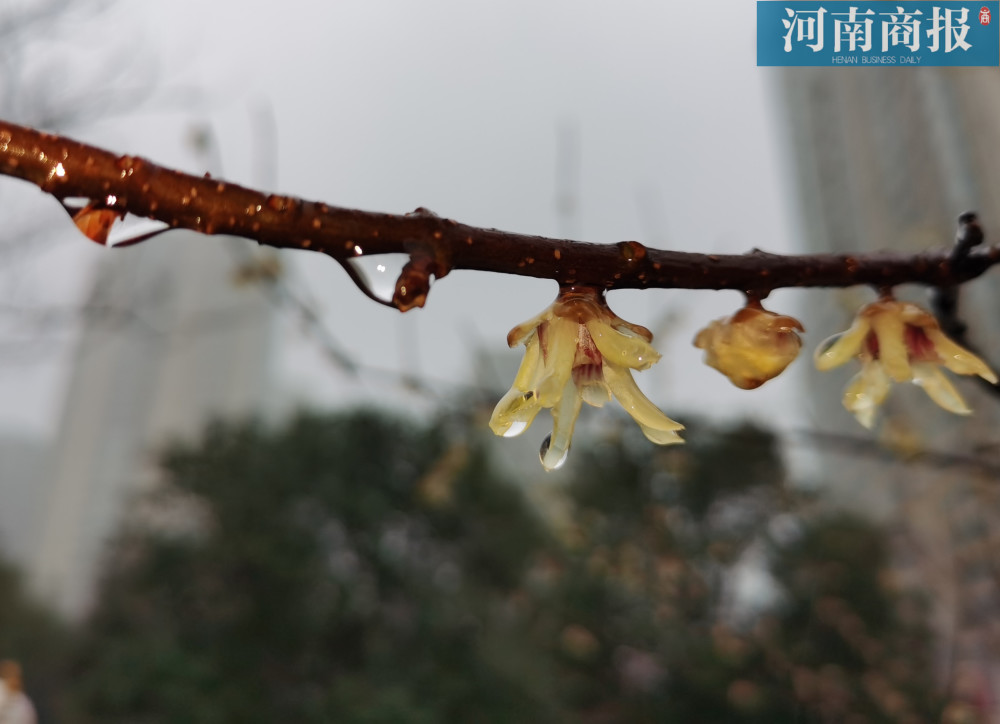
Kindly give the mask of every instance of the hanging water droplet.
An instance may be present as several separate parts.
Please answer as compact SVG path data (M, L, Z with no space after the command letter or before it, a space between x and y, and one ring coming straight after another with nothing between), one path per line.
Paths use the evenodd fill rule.
M73 214L73 222L76 226L87 238L101 245L107 245L109 233L112 228L120 219L120 215L112 210L89 206Z
M143 241L171 228L166 222L129 215L121 221L115 224L105 244L110 247L124 247Z
M82 197L74 196L72 197L66 197L61 200L63 206L71 216L73 212L83 209L93 201L88 197Z
M539 454L542 465L548 471L556 470L563 466L568 457L569 449L567 448L559 458L555 460L547 460L551 442L551 433L545 437L540 448Z
M515 437L521 434L528 427L529 423L522 420L516 420L511 423L509 428L503 433L502 437Z
M409 255L401 253L384 254L352 257L346 261L354 269L373 295L380 300L391 302L395 291L396 281L405 265L409 260Z

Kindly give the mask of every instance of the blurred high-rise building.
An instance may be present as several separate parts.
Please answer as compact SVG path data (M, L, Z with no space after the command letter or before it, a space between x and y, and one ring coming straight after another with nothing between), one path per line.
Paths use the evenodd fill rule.
M996 68L788 68L776 75L785 112L783 139L799 204L802 247L809 252L919 251L951 244L958 215L969 210L978 210L988 241L1000 241L1000 79ZM880 517L893 532L896 558L894 579L929 593L942 679L962 698L982 710L988 721L1000 721L995 693L1000 689L1000 585L995 562L1000 552L1000 494L994 469L1000 401L968 378L955 381L975 413L959 418L937 408L916 385L894 385L876 433L867 433L840 405L842 389L856 368L835 373L813 374L803 400L822 439L837 442L817 455L817 474L827 479L831 499ZM995 368L1000 362L1000 286L989 275L962 288L961 316L969 325L969 337ZM810 291L803 318L813 343L848 326L860 305L876 298L874 290ZM927 305L927 290L902 287L897 295Z
M211 418L255 415L263 410L270 382L270 352L274 312L259 288L235 286L232 275L240 254L248 253L244 240L210 239L185 232L177 232L133 248L109 251L96 273L86 307L85 321L72 362L58 436L38 482L45 497L29 578L42 598L70 617L84 613L91 602L101 558L127 507L155 482L157 453L172 440L196 438Z
M0 550L4 558L23 567L29 567L40 540L39 521L44 513L45 502L42 488L39 484L39 475L46 457L46 442L43 438L10 432L0 435L0 501L4 501L0 508Z

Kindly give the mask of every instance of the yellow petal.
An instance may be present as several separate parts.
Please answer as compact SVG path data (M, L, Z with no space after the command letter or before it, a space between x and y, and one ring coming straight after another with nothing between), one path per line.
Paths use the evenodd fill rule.
M540 363L541 359L540 346L536 335L533 330L526 342L526 349L512 388L508 392L496 405L489 424L494 433L506 437L512 437L520 434L527 429L541 408L534 391L535 386L542 370Z
M869 320L859 315L847 331L828 338L818 346L814 355L814 360L816 368L821 371L826 371L841 365L854 358L859 352L871 328Z
M939 328L925 328L925 333L934 346L936 352L941 359L941 363L951 371L957 374L970 375L977 375L996 385L997 377L982 359L959 345L946 336Z
M625 334L633 334L644 339L646 341L651 343L653 339L653 333L646 327L628 322L613 315L610 323L613 328Z
M960 394L942 372L939 366L933 363L915 363L913 367L913 383L922 387L931 399L942 408L955 414L964 415L971 414L971 411Z
M885 401L890 389L890 380L879 362L866 359L861 370L849 383L843 397L843 406L852 413L863 426L870 429L874 426L876 413L879 406Z
M623 407L639 425L646 437L651 441L657 444L679 443L684 441L675 431L684 429L683 425L672 420L663 413L639 390L629 370L606 362L604 366L604 375L611 392Z
M553 432L548 438L547 449L544 445L540 456L543 467L549 472L562 466L568 454L576 421L582 405L582 400L571 378L566 382L558 403L552 410L553 424Z
M685 441L677 432L673 431L654 428L640 423L639 426L645 437L655 444L661 445L676 444L683 444Z
M586 327L599 351L604 358L615 364L635 369L646 369L659 360L661 356L656 351L645 339L631 332L627 333L617 330L607 323L599 319L594 318L586 321Z
M583 401L592 406L600 408L611 399L611 394L606 384L603 381L599 383L591 383L577 387L582 397Z
M904 338L905 325L901 315L895 305L890 310L872 315L871 324L878 340L878 358L882 363L887 374L894 380L898 382L904 382L912 380L912 372L909 360L909 354ZM888 303L882 303L884 307Z
M526 349L513 384L513 388L525 392L532 390L540 370L541 352L537 332L533 330L530 335L525 341Z
M505 437L513 437L519 435L530 426L541 407L537 400L537 396L531 391L523 392L513 387L498 403L494 410L489 423L491 430L497 435Z
M508 334L507 338L508 346L513 348L522 342L543 323L549 319L552 315L551 306L538 315L514 327Z
M559 400L565 386L570 378L577 348L579 325L574 321L555 316L545 327L541 340L545 346L543 363L544 371L535 391L538 396L540 405L547 408L553 407Z

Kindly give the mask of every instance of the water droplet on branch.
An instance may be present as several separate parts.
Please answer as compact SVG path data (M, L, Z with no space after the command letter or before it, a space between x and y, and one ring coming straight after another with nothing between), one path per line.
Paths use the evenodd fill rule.
M396 282L402 273L405 266L409 261L409 255L401 253L389 253L391 254L365 255L358 256L348 259L346 263L350 265L372 296L384 302L391 303L396 289Z
M80 232L96 243L110 247L120 247L129 246L149 239L169 229L169 225L164 222L127 215L124 211L107 208L107 204L113 204L116 200L114 196L109 196L100 203L78 198L67 198L62 201L63 208L70 216ZM86 202L82 207L78 206L82 200Z
M637 241L624 241L617 244L620 254L624 260L630 263L640 261L646 258L647 251L646 247Z
M87 207L73 214L73 222L83 234L96 243L103 245L107 245L110 231L115 222L121 218L120 214L114 210Z
M167 222L127 215L119 223L115 224L106 242L106 246L120 248L130 246L149 239L171 228Z

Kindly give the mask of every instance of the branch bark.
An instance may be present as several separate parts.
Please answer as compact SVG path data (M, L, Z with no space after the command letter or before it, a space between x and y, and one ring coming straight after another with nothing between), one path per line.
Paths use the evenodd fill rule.
M646 288L730 289L763 297L773 289L787 287L843 287L864 284L882 288L910 282L938 287L954 286L979 276L1000 260L1000 245L978 248L962 255L959 264L950 249L913 254L884 253L858 254L777 255L755 249L744 255L719 255L651 249L636 241L601 244L549 238L475 227L437 216L423 208L404 215L369 212L265 193L209 177L199 177L164 168L140 157L116 154L63 137L0 121L0 173L26 180L60 200L83 196L95 207L156 219L176 228L248 238L272 247L305 249L326 254L343 264L360 254L409 253L411 261L404 273L411 287L398 285L394 305L403 310L423 304L431 275L439 278L456 268L552 279L564 286L583 284L611 289Z

